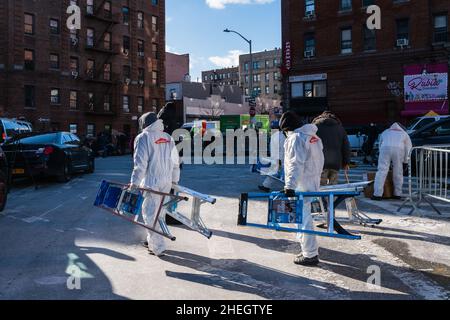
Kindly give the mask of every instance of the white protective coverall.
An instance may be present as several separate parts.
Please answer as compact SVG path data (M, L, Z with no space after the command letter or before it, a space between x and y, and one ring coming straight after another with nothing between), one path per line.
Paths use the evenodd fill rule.
M316 134L318 130L317 126L313 124L308 124L292 132L289 132L285 144L285 189L291 189L300 192L310 192L319 191L320 187L320 180L324 165L323 145L321 140ZM298 237L300 241L302 249L302 255L306 258L312 258L318 255L318 245L316 236L299 232ZM305 198L303 209L303 230L314 230L313 220L311 214L311 198Z
M278 130L271 136L270 145L270 152L272 164L269 168L263 168L261 171L262 174L267 176L263 182L263 186L270 189L275 189L277 186L277 181L269 176L272 175L277 175L278 172L284 168L284 145L286 140L286 136L283 132ZM280 169L279 162L281 160L281 167Z
M158 120L146 128L135 138L134 169L131 178L131 185L149 189L160 192L169 193L172 187L172 183L178 183L180 177L179 162L179 158L175 143L171 136L163 132L164 128L162 120ZM144 195L144 201L142 207L142 211L144 222L148 225L152 226L160 204L162 196L147 192ZM158 234L148 231L147 241L149 245L149 249L158 255L165 251L165 242L164 237ZM165 219L166 211L162 210L160 214L161 219ZM161 229L159 223L157 223L156 228L159 232Z
M393 163L393 172L394 194L396 196L402 196L403 176L403 163L407 163L408 161L409 154L412 148L411 140L409 136L398 123L394 123L391 127L382 133L380 139L380 148L378 164L378 169L375 180L374 191L374 196L378 197L382 197L384 192L384 186L387 175L389 171L391 162Z

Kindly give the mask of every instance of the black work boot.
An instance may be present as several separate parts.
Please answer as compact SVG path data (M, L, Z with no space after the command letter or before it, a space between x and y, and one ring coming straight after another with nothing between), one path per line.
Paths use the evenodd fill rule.
M149 246L148 241L145 241L141 243L143 247L148 248L149 248Z
M298 265L309 266L316 266L320 261L319 262L319 257L317 256L310 258L306 258L301 254L297 256L296 256L294 260L294 263Z
M382 197L374 196L373 197L372 195L371 200L377 201L381 201L384 199Z

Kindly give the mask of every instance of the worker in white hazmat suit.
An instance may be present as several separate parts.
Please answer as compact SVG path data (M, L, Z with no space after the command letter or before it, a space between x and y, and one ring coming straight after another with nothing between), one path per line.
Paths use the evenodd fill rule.
M398 123L394 123L391 127L383 132L380 137L379 150L378 169L375 180L374 193L373 200L381 201L383 194L385 181L390 168L391 162L393 166L393 172L394 194L393 199L401 200L402 194L402 188L404 180L403 173L403 163L408 163L409 154L412 148L411 139L404 129Z
M271 135L270 146L270 159L271 163L270 167L261 169L261 174L265 176L263 183L258 188L265 192L269 192L275 189L280 182L270 176L277 176L279 172L283 172L284 166L284 146L286 138L286 134L284 132L280 131L278 126L273 128L276 131Z
M317 126L312 124L308 124L298 129L300 122L294 112L288 112L282 115L280 123L280 128L287 133L287 138L285 144L285 184L284 193L289 197L294 197L296 192L310 192L319 191L320 187L320 180L324 165L323 145L321 140L316 134L318 130ZM316 236L304 233L298 233L302 249L302 253L295 257L294 263L301 265L311 266L319 264L318 249L318 245ZM303 217L302 230L314 230L313 220L311 214L311 198L305 198L303 208Z
M130 188L135 188L139 187L165 193L170 193L173 183L177 184L180 178L179 161L178 153L174 141L170 135L164 132L164 126L163 121L158 119L156 113L146 113L139 120L140 127L142 131L135 139L134 167L133 172L131 177ZM152 227L161 202L162 196L149 192L145 192L142 211L144 222ZM148 231L147 242L143 244L148 246L149 253L158 256L162 256L165 250L165 241L164 237L154 232ZM165 219L166 211L162 210L160 214L160 219ZM156 223L156 230L161 231L160 224Z

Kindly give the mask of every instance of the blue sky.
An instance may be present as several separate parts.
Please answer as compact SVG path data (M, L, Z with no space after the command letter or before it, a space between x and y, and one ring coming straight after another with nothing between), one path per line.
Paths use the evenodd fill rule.
M253 42L254 52L281 46L281 25L280 0L166 0L166 45L168 51L180 54L189 53L191 60L191 71L192 81L201 80L201 71L213 69L237 64L237 58L240 53L248 53L248 44L235 34L222 32L227 28L238 31Z

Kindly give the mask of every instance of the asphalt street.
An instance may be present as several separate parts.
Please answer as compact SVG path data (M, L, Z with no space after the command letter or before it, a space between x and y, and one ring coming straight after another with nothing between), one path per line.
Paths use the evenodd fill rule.
M440 217L429 208L410 216L406 212L396 213L399 202L375 203L362 197L358 199L358 206L373 217L385 219L380 227L371 228L350 224L345 226L351 231L362 236L363 240L355 241L319 237L321 264L314 268L301 267L293 264L293 259L300 249L295 234L237 226L238 198L241 193L256 191L261 177L250 172L248 165L201 166L197 165L183 166L181 185L218 198L215 205L205 205L201 214L205 223L214 233L210 240L185 228L175 226L169 227L178 240L168 243L168 254L162 258L149 255L140 243L145 237L145 230L93 206L98 188L103 179L128 183L132 167L131 156L97 159L95 174L76 176L67 185L45 180L37 190L27 182L15 185L9 196L6 210L0 216L0 299L291 299L448 299L450 295L450 213L446 212ZM266 203L255 202L248 209L259 219L265 219ZM366 283L374 270L379 270L379 287ZM70 277L74 269L82 271L79 283L73 282ZM352 176L356 181L365 168L352 171ZM179 207L187 215L190 209L188 204ZM346 214L341 207L340 214Z

